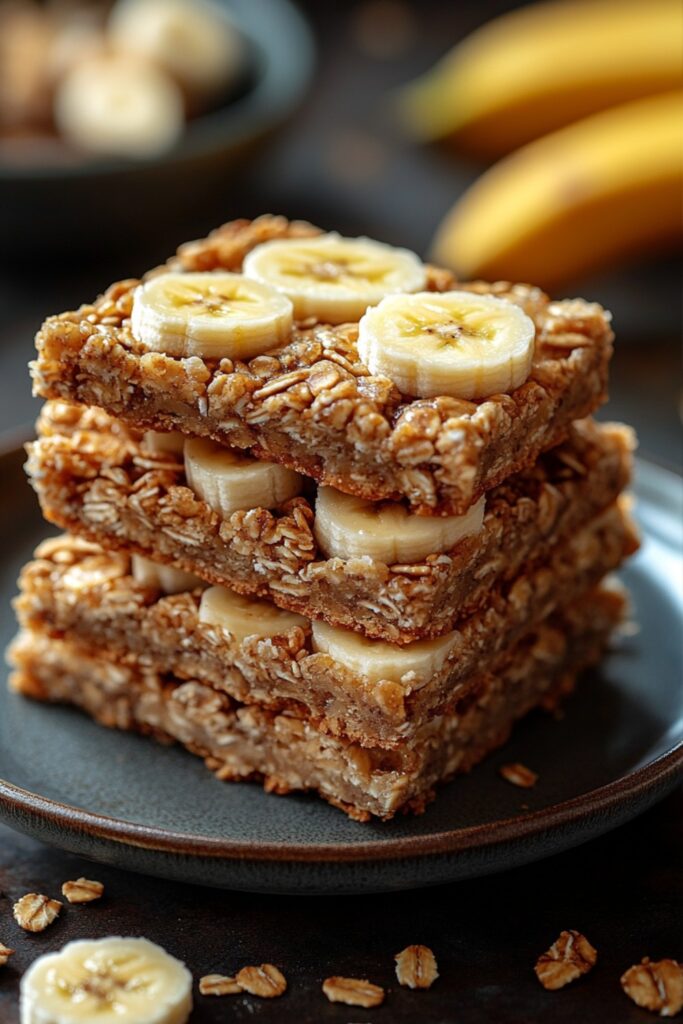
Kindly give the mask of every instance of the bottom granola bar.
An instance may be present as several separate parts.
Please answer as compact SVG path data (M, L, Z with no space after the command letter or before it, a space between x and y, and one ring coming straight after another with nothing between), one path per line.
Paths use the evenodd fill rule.
M11 647L10 659L16 669L10 681L15 690L39 700L76 704L102 724L176 740L206 760L207 765L220 779L241 780L259 778L270 792L312 790L356 819L391 818L400 808L420 812L431 798L436 784L467 770L506 740L515 721L538 705L552 706L573 687L577 673L599 659L610 632L623 615L624 598L606 589L593 592L549 624L542 625L498 661L493 670L482 678L482 686L448 714L439 716L422 725L412 741L393 751L362 747L318 731L311 721L268 709L238 703L225 694L195 680L183 681L148 669L116 663L78 645L24 630Z

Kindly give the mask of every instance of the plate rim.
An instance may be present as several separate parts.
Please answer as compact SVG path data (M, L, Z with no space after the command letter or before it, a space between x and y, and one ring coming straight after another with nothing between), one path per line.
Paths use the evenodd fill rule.
M683 745L682 741L653 760L602 786L565 801L534 811L485 823L428 835L406 836L384 841L368 840L360 842L298 845L260 841L256 844L207 836L200 838L192 834L148 826L78 808L37 794L0 779L0 808L16 813L26 812L43 823L103 840L165 854L214 860L291 863L393 861L413 856L427 856L460 853L473 849L490 848L535 837L568 824L576 825L604 812L609 812L636 797L645 797L660 788L663 796L683 775Z
M85 833L94 839L162 854L215 861L274 862L298 864L316 862L361 863L464 853L471 850L491 849L539 836L567 825L577 826L599 815L612 812L637 798L646 799L659 791L664 796L683 776L683 742L682 738L663 753L603 785L571 798L540 809L489 822L422 835L340 842L300 844L264 841L254 842L204 836L147 825L87 810L43 796L0 778L0 817L10 824L24 814L48 827L65 830L71 835ZM640 475L649 478L644 486L665 491L682 484L683 474L650 458L636 458L635 486ZM22 448L6 445L0 454L2 458L19 454Z

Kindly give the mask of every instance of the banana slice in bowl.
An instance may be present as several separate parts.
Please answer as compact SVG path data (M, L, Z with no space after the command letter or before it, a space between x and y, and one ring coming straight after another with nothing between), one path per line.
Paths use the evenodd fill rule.
M359 324L358 352L371 374L389 377L404 395L428 398L448 396L469 400L482 399L516 389L528 378L534 357L535 324L519 306L498 297L462 291L440 293L422 292L416 294L388 296L364 315Z
M459 541L480 531L483 523L485 502L484 496L461 516L438 517L420 516L409 512L407 508L398 503L369 501L340 492L331 487L319 487L316 501L314 531L320 548L329 557L349 558L366 556L388 565L419 562L429 555L451 550Z
M132 334L148 349L174 356L226 357L236 360L246 360L275 348L288 339L292 325L292 302L275 289L239 274L224 272L203 272L181 273L171 272L152 278L137 288L134 294L131 321Z
M290 298L293 304L295 317L300 320L313 317L320 322L335 324L358 320L368 309L389 294L420 291L426 285L426 268L417 255L408 250L394 247L366 238L345 238L336 233L329 233L308 239L286 239L270 241L257 246L245 257L243 271L246 276L272 286Z
M120 1024L186 1024L192 1009L192 976L184 964L147 939L137 938L108 937L104 939L71 941L61 951L38 957L21 979L21 1024Z
M235 511L256 508L273 508L300 493L304 479L297 473L280 465L255 459L247 454L206 439L194 438L185 440L184 451L185 472L188 486L214 510L226 518Z
M453 632L433 639L416 641L401 647L384 641L370 640L353 631L332 626L322 621L313 621L312 626L312 638L314 650L328 655L351 672L373 683L384 680L397 682L410 673L413 686L418 687L428 681L444 664L456 640L457 634Z
M309 621L301 615L281 609L268 601L247 598L234 592L223 586L212 586L204 592L201 599L199 611L199 621L206 624L219 627L227 631L240 642L250 636L268 637L285 634L295 627L306 629L309 625Z

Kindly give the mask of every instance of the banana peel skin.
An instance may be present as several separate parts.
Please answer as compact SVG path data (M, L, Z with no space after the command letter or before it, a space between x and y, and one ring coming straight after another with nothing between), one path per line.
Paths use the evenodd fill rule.
M431 246L433 259L454 269L463 278L503 279L533 282L551 292L594 271L613 266L631 256L672 246L682 237L681 198L683 191L683 89L606 110L537 140L500 161L481 176L448 213Z

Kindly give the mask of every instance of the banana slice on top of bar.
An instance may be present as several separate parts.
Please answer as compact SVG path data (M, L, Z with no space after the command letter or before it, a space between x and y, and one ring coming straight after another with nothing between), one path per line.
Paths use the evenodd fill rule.
M451 291L440 293L424 292L408 295L390 295L362 316L359 325L358 349L360 357L373 375L382 375L391 379L403 394L426 398L450 396L467 400L482 399L516 389L529 377L534 353L535 324L519 306L501 298L464 291Z
M277 347L289 338L293 317L291 301L274 288L240 274L224 272L197 272L185 273L169 272L152 278L138 287L134 293L131 320L133 334L147 349L175 356L193 356L247 360Z
M315 651L326 654L349 671L373 683L385 680L398 682L409 674L414 686L422 685L432 678L443 666L457 639L457 632L452 632L433 639L416 641L401 647L385 641L371 640L351 630L332 626L324 621L312 621L312 643Z
M204 591L200 602L199 615L200 622L227 630L234 638L240 642L250 636L268 637L285 634L295 627L307 629L310 621L298 614L284 610L267 601L244 597L223 586L213 586Z
M257 246L245 256L243 270L245 275L277 289L293 302L295 319L313 317L319 322L335 324L358 320L368 309L389 294L420 291L426 284L426 268L417 255L406 249L394 247L368 238L344 238L335 232L304 239L277 239Z

